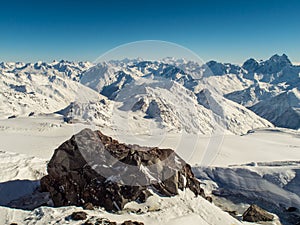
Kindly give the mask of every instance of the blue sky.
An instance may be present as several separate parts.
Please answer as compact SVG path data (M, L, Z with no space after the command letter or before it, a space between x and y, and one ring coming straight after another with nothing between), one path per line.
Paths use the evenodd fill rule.
M31 0L23 1L12 0L1 2L0 25L0 61L50 61L54 59L83 60L95 60L98 56L119 45L134 41L145 40L160 40L173 42L191 49L206 61L212 59L224 62L240 63L250 57L265 59L276 53L280 54L285 53L295 62L300 62L300 31L299 27L300 17L300 0L239 0L221 1L217 0L179 1L175 0L171 1L136 1L132 0L120 1L85 1L69 0L35 1Z

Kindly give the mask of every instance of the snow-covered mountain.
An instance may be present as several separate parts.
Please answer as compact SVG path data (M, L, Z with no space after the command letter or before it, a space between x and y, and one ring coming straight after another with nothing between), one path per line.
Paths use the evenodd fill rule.
M293 129L300 129L300 92L299 88L295 88L287 91L259 102L251 107L249 108L266 119L280 127L285 127Z
M262 82L271 83L276 84L284 82L288 84L293 86L295 81L298 81L299 76L300 68L299 66L293 66L291 62L285 54L281 56L276 54L267 60L258 62L253 59L248 60L244 63L242 67L247 71L247 75L244 76L249 79L256 79Z
M297 94L300 86L300 67L293 65L286 55L284 54L280 56L276 54L269 59L264 61L257 61L254 59L250 59L245 62L242 67L244 69L243 78L253 82L251 85L241 90L237 90L230 93L226 93L224 96L229 99L234 101L247 107L262 117L267 119L275 125L281 127L285 127L295 129L299 129L299 118L298 114L299 110L299 104L300 100ZM291 97L294 100L290 100Z
M283 92L284 92L285 88L284 86L276 86L268 83L256 81L254 81L254 83L248 87L244 89L225 94L224 97L231 100L243 105L247 107L250 107L259 102L263 100L266 100L279 94Z
M114 61L97 64L85 63L62 62L28 64L20 63L0 63L0 70L0 134L1 147L0 178L0 224L33 224L53 222L60 224L78 224L82 222L69 220L73 212L84 211L90 221L103 217L120 224L127 219L141 221L147 224L204 224L208 225L231 224L249 224L241 220L241 215L251 203L256 203L267 210L277 214L290 224L288 217L299 214L299 162L290 162L298 157L299 141L299 132L274 128L248 132L257 128L273 126L267 119L280 126L299 128L299 78L298 67L293 65L283 57L276 56L266 62L251 60L242 66L212 62L202 65L185 60L165 59L161 61L146 61L141 59ZM231 164L239 164L228 168L202 167L193 167L206 190L214 198L212 204L204 199L191 196L189 192L182 192L179 196L168 198L153 196L152 201L141 204L132 201L120 215L108 213L102 209L88 210L72 206L56 208L40 206L41 200L45 201L46 196L38 191L40 178L45 175L46 164L58 145L69 138L77 128L87 127L94 128L91 124L115 137L121 134L136 137L127 144L143 144L147 146L162 146L174 149L193 166L206 160L207 153L213 155L206 164L213 166L227 166ZM210 142L215 139L208 135L219 129L224 131L220 145L214 147L218 151L211 153ZM34 202L34 211L21 210L20 203L28 207ZM183 132L189 133L206 134L183 136ZM33 157L7 152L9 151L28 154ZM162 136L163 141L154 139L157 134ZM264 164L257 163L242 165L251 162L268 162ZM266 224L281 224L277 220ZM269 161L286 160L277 164ZM162 131L168 131L169 136L164 136ZM288 211L297 208L295 213ZM226 212L233 214L237 210L234 217ZM217 197L216 193L224 194ZM247 134L241 136L232 134ZM19 117L7 119L13 116Z
M25 116L32 115L35 113L52 113L67 106L78 97L83 95L78 95L78 91L84 93L92 99L98 96L95 92L81 85L76 81L80 73L90 67L91 63L78 63L63 61L58 62L54 61L53 63L41 63L43 62L23 64L25 63L1 63L0 68L0 86L1 90L0 95L0 118L6 118L10 116Z
M113 101L121 103L120 109L130 114L127 118L128 122L132 118L141 126L152 120L156 121L158 127L165 128L169 131L184 131L190 133L194 133L211 134L217 124L227 131L237 134L244 133L251 129L272 126L270 123L262 119L247 109L224 98L217 93L216 87L212 88L215 82L211 80L208 86L208 78L204 76L205 72L209 69L206 66L198 67L199 72L197 76L186 69L189 63L184 62L180 69L177 67L178 61L168 64L156 61L141 61L128 63L112 62L100 63L82 74L80 82L105 96ZM239 88L247 86L247 81L245 84L241 84ZM135 122L129 122L131 125Z
M183 59L166 58L160 61L147 61L140 58L133 60L129 59L104 62L94 65L88 62L81 62L55 61L51 63L40 62L36 63L0 63L0 70L1 75L0 84L2 91L0 101L1 119L13 116L27 116L36 113L50 113L59 112L69 119L72 117L78 121L89 121L101 126L114 126L113 117L124 118L124 112L127 122L132 125L140 127L151 124L158 129L164 128L171 131L199 132L208 135L213 129L215 121L227 131L237 134L241 134L256 128L272 126L269 122L259 117L260 116L279 126L298 129L297 123L299 107L297 95L295 95L292 105L286 104L272 104L272 111L268 105L270 100L280 95L289 95L289 91L298 87L300 83L299 78L300 67L292 64L286 55L275 55L266 61L248 60L241 66L211 61L203 65ZM291 115L289 123L285 119L285 115ZM278 112L286 112L279 115Z
M171 132L181 132L192 133L211 134L219 127L227 132L229 131L235 134L242 134L252 129L263 127L271 127L272 124L258 116L249 110L242 106L213 93L206 89L196 95L191 91L176 82L157 79L154 83L153 79L141 78L126 85L120 90L113 101L106 100L99 103L91 102L84 104L73 103L64 110L60 112L67 118L72 118L78 121L87 120L101 126L105 123L110 123L113 128L119 130L130 129L136 133L147 132L151 126L151 130L162 129Z
M50 76L51 75L58 75L62 76L63 75L75 80L79 79L78 78L78 75L92 66L93 64L89 62L72 62L63 60L59 61L54 61L50 63L48 63L39 61L39 62L34 63L12 62L1 62L0 65L0 71L3 72L12 73L17 75L21 75L26 74L26 75L33 74L41 74Z

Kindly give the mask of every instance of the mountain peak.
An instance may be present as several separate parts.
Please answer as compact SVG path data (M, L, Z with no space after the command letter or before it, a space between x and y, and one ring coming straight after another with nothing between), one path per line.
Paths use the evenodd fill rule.
M246 61L245 62L242 67L246 70L251 74L255 73L262 74L275 74L287 68L292 67L292 62L291 62L286 54L282 54L282 55L275 54L267 60L263 61L264 60L259 61L255 60L256 59L251 58ZM266 82L270 82L271 77L267 76L265 80Z
M278 63L283 63L287 65L289 64L290 65L292 64L287 55L286 54L282 54L281 56L277 54L273 55L269 60L270 61Z
M248 59L247 62L246 60L242 66L242 68L246 69L247 71L252 72L256 70L259 66L259 62L253 58Z

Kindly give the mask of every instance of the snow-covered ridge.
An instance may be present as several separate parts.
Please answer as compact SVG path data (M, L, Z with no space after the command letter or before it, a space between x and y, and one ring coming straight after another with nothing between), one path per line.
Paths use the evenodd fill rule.
M294 88L273 97L268 98L259 102L251 107L249 108L266 119L280 127L286 127L298 130L300 127L300 92L299 88Z
M214 104L216 108L220 107L222 112L217 113L218 109L214 109L214 107L207 107L203 101L207 101L206 95L210 95L209 100L211 104L226 89L235 83L239 89L249 86L251 82L244 79L240 85L242 78L235 76L237 78L228 77L229 82L225 88L221 88L224 82L212 80L207 74L210 69L207 65L201 65L186 61L176 61L169 64L157 61L138 61L134 62L130 61L112 61L98 64L82 74L80 82L105 96L113 101L120 102L125 105L131 105L131 107L127 107L125 111L130 112L136 112L140 109L131 110L134 105L142 104L144 108L144 114L142 119L138 115L133 116L141 121L145 118L155 118L157 122L161 122L158 127L165 128L166 126L170 130L185 131L194 133L198 131L203 134L210 134L215 127L213 126L212 117L207 115L214 115L218 123L222 123L223 128L228 131L238 134L244 133L253 128L267 127L272 125L266 121L261 119L253 113L248 113L249 110L239 105L225 99L221 100L218 104ZM205 98L199 98L199 93L205 89L210 90L216 94L212 95L208 94L210 92L202 92ZM154 105L156 105L155 116L145 115L151 112ZM142 84L136 84L142 80L146 82ZM194 112L195 104L198 109ZM144 95L144 97L136 97L139 95ZM197 102L194 101L196 95L197 97ZM181 102L180 106L176 102ZM188 94L183 98L180 97ZM156 102L163 100L161 103ZM187 121L190 117L191 121Z
M68 105L78 97L78 92L83 92L90 96L91 100L98 95L88 88L81 85L77 82L79 74L83 71L89 68L91 64L82 62L78 63L63 61L59 62L55 61L51 63L40 62L34 63L1 63L0 70L0 86L1 90L0 95L0 118L6 118L12 116L25 116L43 113L52 113L65 107Z
M291 110L285 106L280 111L287 111L293 114L292 121L285 124L284 114L278 115L268 115L264 114L266 103L272 98L287 92L300 85L299 76L300 67L292 65L286 55L281 56L276 55L265 61L259 61L252 59L248 60L241 66L213 61L203 64L182 59L167 58L159 61L147 61L139 58L135 59L113 60L95 65L91 63L60 61L55 61L51 63L40 62L34 63L0 63L0 70L1 75L0 84L2 90L0 100L1 104L0 108L1 118L23 115L27 116L33 113L49 113L58 112L76 102L80 96L79 92L86 92L95 99L103 99L108 98L107 103L113 105L117 102L121 102L120 97L129 86L134 91L140 87L134 83L140 79L159 80L163 82L174 82L178 85L159 88L163 95L169 95L162 98L164 102L160 107L160 112L167 112L171 113L172 107L165 108L172 100L174 105L175 98L168 97L175 93L179 96L188 92L192 95L196 95L198 100L197 107L202 109L195 114L186 112L184 116L182 111L180 117L184 118L191 115L195 118L199 117L199 112L207 109L204 102L199 102L199 93L206 89L213 93L214 98L223 95L226 99L222 100L221 107L224 112L218 120L225 124L225 129L237 134L244 133L248 130L272 125L258 117L261 116L279 126L299 129L298 125L291 125L298 117L298 104L294 104ZM167 127L173 130L186 130L193 132L198 129L201 123L200 133L208 133L212 124L194 122L188 123L183 119L176 119L169 115L160 121L156 117L156 122L159 122L158 127ZM188 97L181 101L185 103L187 109L193 109L194 102ZM84 121L88 118L93 121L97 121L90 116L82 115L77 111L77 120L82 117ZM205 118L210 113L200 113L200 121L207 121L211 119ZM98 100L86 99L87 105L90 100L95 105L101 105ZM146 92L154 88L147 84L148 88L144 95L148 96L146 102L151 100ZM145 116L139 119L149 121L150 117ZM260 116L251 114L246 106ZM274 110L278 111L279 104L274 104ZM238 109L239 113L233 113L233 108ZM215 115L217 110L208 109ZM172 86L174 92L166 90ZM132 117L139 118L140 117L133 113ZM239 103L235 105L228 99ZM135 110L135 114L139 114L139 110ZM94 90L88 90L84 85ZM91 106L91 111L97 108ZM132 108L126 111L132 113ZM138 102L143 100L134 98ZM103 125L101 121L97 125ZM260 105L254 107L255 103ZM151 102L152 107L155 102ZM178 90L174 91L175 86Z
M0 71L3 72L17 74L33 74L54 75L60 75L60 76L64 75L76 80L79 74L93 66L93 64L89 62L75 62L67 61L63 60L59 61L54 60L54 61L50 63L44 62L39 61L35 63L13 62L1 62L0 65Z
M295 129L299 129L300 127L299 123L300 119L299 114L299 108L300 100L299 95L293 93L299 92L300 80L300 67L297 65L293 65L285 53L281 56L276 54L269 59L264 61L258 61L254 59L250 59L245 62L241 68L231 72L228 71L229 65L217 63L212 63L212 70L222 75L219 80L227 82L227 78L228 74L238 79L240 85L234 85L238 88L234 89L223 91L221 90L225 97L247 107L260 116L268 120L277 126ZM214 76L209 76L208 81L215 80Z

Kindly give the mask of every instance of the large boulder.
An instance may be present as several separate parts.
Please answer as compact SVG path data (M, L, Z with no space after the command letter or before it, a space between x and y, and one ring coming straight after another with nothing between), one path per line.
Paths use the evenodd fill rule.
M93 131L89 129L84 129L56 149L47 167L48 175L41 179L41 189L50 193L53 202L55 206L65 206L70 205L83 206L87 203L102 207L109 211L117 211L122 210L125 204L132 201L144 202L151 194L149 190L150 189L162 196L167 197L177 195L179 191L188 188L193 191L196 196L200 195L204 197L203 189L201 189L199 181L195 178L190 166L171 149L164 149L144 147L136 145L128 145L120 143L110 137L106 136L99 131Z
M122 225L144 225L144 223L135 221L128 220L130 221L126 221L121 224Z
M251 205L243 214L242 216L244 221L251 222L257 222L272 221L274 220L274 216L256 205Z

